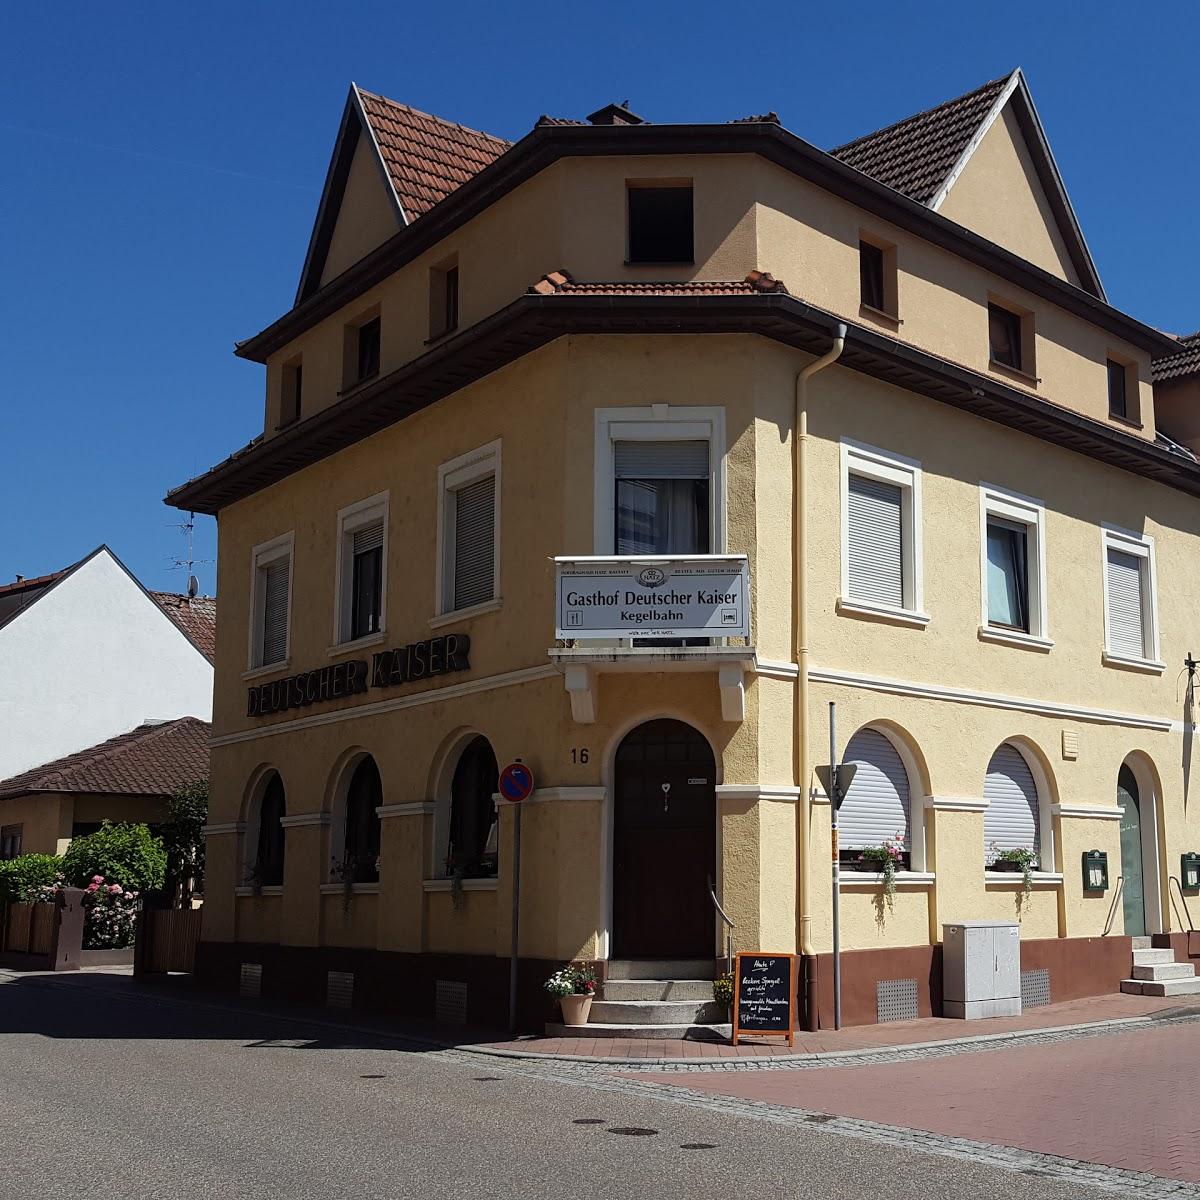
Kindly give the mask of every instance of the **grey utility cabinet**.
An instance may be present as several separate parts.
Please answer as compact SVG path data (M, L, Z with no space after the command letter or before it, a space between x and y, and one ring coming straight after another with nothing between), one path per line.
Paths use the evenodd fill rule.
M969 921L943 924L943 1016L964 1019L1017 1015L1022 1013L1019 924L1009 921Z

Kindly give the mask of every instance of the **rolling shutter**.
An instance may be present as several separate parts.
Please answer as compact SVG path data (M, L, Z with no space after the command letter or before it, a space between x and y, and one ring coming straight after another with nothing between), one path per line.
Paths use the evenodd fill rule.
M988 765L984 787L984 799L988 802L984 822L984 842L985 856L990 858L994 844L999 851L1028 848L1039 851L1039 798L1034 776L1025 758L1015 746L1005 743L996 750Z
M895 485L851 474L848 483L848 598L899 608L905 607L903 579L902 489Z
M847 747L843 761L857 763L857 771L839 812L839 844L844 849L858 849L880 845L887 839L902 833L906 846L910 845L910 790L907 772L897 750L888 738L878 731L867 729L855 734Z
M613 445L615 478L644 480L709 478L709 445L707 441L673 441L646 440L642 441L616 441Z
M262 568L262 661L260 665L267 665L284 661L287 652L288 614L290 559L284 558Z
M1107 552L1107 608L1109 639L1109 649L1115 653L1135 658L1144 658L1148 656L1146 645L1143 594L1143 560L1137 556L1110 548Z
M383 521L382 519L354 531L352 538L352 554L356 556L381 548L383 544Z
M495 529L495 475L488 475L454 491L454 548L452 609L462 609L494 599Z

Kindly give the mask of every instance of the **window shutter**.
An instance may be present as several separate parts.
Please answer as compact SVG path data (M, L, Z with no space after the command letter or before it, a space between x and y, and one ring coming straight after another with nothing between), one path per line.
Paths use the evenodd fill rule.
M985 856L991 856L993 844L1000 850L1030 848L1039 853L1040 816L1038 790L1031 770L1021 751L1007 742L998 748L988 764L984 787L984 799L988 802L984 824Z
M1116 653L1136 658L1147 657L1144 615L1142 558L1110 548L1107 552L1107 609L1109 632L1109 649Z
M461 609L494 599L495 527L495 475L489 475L454 491L454 548L452 609Z
M284 661L287 650L288 596L290 560L286 558L273 562L262 569L262 666Z
M902 833L906 846L910 846L910 787L907 772L897 750L890 740L880 732L868 729L859 732L850 740L843 761L857 763L857 771L838 814L840 847L846 849L859 849L880 845L887 839Z
M902 514L903 492L899 486L851 474L848 483L848 598L904 608Z
M709 477L709 445L707 441L669 441L648 440L644 441L615 441L613 447L615 477L619 479L705 479Z
M354 531L352 537L352 554L356 556L383 547L383 521L382 519Z

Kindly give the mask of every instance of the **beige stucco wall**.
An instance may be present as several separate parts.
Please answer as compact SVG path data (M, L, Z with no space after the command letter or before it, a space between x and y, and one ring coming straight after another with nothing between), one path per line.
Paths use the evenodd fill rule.
M85 793L34 793L0 800L0 825L22 825L22 853L63 854L70 844L73 824L99 822L104 820L153 824L162 822L166 816L166 801L159 797L100 795Z
M366 136L358 137L347 178L343 201L330 241L320 283L324 285L358 261L398 231L401 226L394 199L385 183L376 152Z

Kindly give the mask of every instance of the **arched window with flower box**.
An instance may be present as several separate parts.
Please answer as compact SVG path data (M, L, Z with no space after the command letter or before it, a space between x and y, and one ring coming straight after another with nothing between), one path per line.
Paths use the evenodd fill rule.
M913 787L913 769L908 751L897 739L876 726L866 726L852 737L842 757L842 765L853 764L856 769L838 814L839 834L839 863L846 871L876 874L881 871L884 857L890 858L894 871L924 871L923 813L913 811L914 803L922 803L921 789Z

